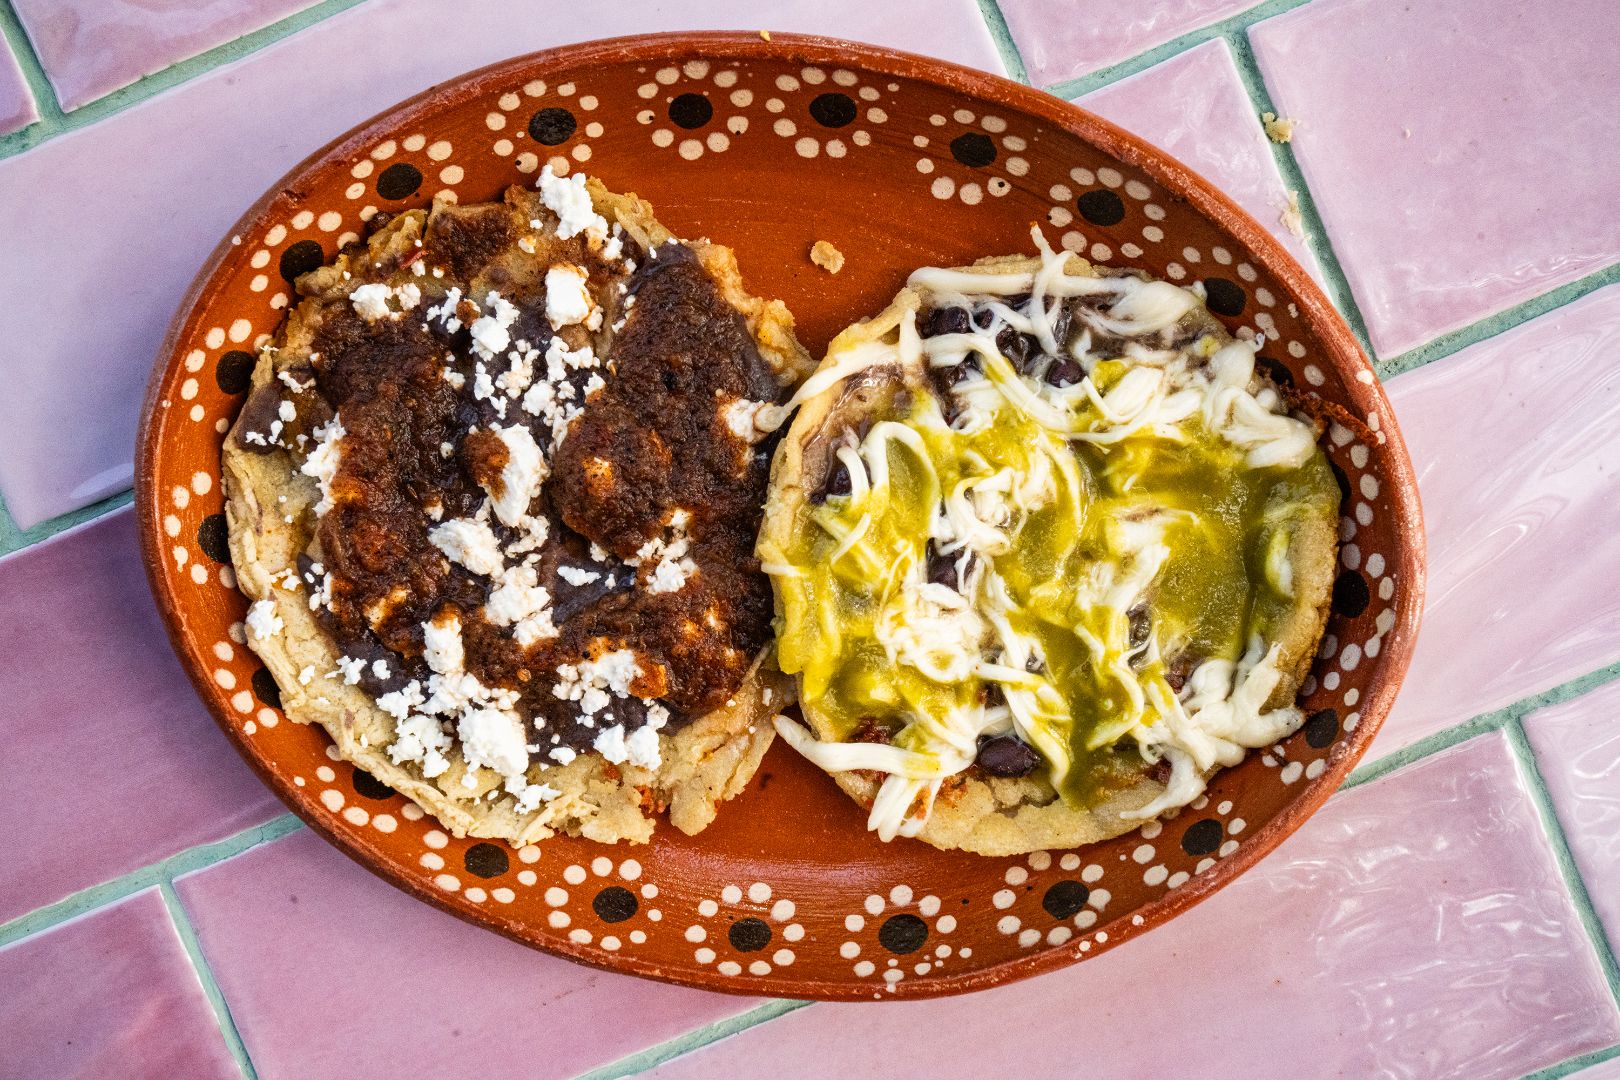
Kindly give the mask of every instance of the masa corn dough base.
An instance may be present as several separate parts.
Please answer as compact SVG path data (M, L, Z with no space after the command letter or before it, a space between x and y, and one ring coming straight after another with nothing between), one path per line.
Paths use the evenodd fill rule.
M751 778L775 735L768 717L793 699L794 684L767 663L768 647L760 653L728 704L660 737L662 764L654 771L630 764L611 765L595 753L582 753L569 764L530 769L529 778L563 792L531 813L521 813L508 793L487 802L483 797L500 786L500 777L483 768L473 789L461 786L466 769L457 740L448 771L430 781L413 764L395 765L384 750L394 739L395 722L362 688L323 676L336 667L340 652L310 611L306 587L290 590L272 582L288 570L310 542L311 509L320 495L315 481L296 470L289 453L255 454L238 447L234 430L224 443L223 472L230 548L240 588L250 600L271 600L284 628L265 640L249 640L280 688L284 712L292 721L321 724L333 740L339 755L423 806L455 835L505 839L518 846L562 832L601 842L648 842L658 812L666 808L671 824L689 834L699 832L714 819L719 803L737 795ZM742 314L764 360L786 381L796 383L813 363L793 336L792 318L780 301L756 299L745 291L731 250L699 240L688 244L731 305ZM592 179L587 186L595 209L647 249L673 238L654 218L651 207L633 195L613 194ZM310 336L300 304L258 359L252 379L255 390L309 354ZM436 202L430 211L405 211L368 240L368 257L413 247L432 216L465 214L479 209ZM348 293L350 256L340 254L332 265L307 273L297 284L302 296L329 299ZM512 188L505 201L525 221L541 215L534 193ZM320 674L305 687L298 673L311 666Z
M1073 807L1038 772L1022 778L993 777L974 768L945 780L918 839L937 847L998 856L1083 846L1127 833L1143 821L1120 816L1153 803L1166 789L1144 769L1119 774L1093 805ZM843 378L804 402L776 454L760 541L785 551L812 492L821 490L836 462L834 451L843 432L860 427L904 395L933 393L924 369L896 363L873 365ZM1311 521L1294 532L1288 554L1295 576L1297 601L1277 632L1281 679L1266 704L1271 709L1291 704L1308 672L1327 620L1338 541L1332 525ZM921 309L922 295L906 287L886 310L843 331L829 348L830 356L863 342L898 342L901 322ZM831 772L833 780L863 807L870 808L883 780L882 774L868 771ZM1033 272L1041 267L1041 259L1019 255L983 258L961 271L986 274ZM811 731L820 739L838 739L837 728L808 701L800 705ZM1069 274L1096 274L1085 261L1072 255L1064 267ZM1229 338L1223 327L1205 312L1209 331Z

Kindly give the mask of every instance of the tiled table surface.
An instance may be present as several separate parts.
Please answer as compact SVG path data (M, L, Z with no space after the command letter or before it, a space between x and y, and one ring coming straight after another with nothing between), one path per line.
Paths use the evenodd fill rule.
M429 1076L477 1070L480 1076L983 1076L985 1061L1016 1062L1022 1076L1620 1076L1620 287L1620 169L1620 14L1608 0L1521 4L1455 0L965 0L582 4L412 0L0 0L0 496L0 735L7 779L0 789L0 1077ZM127 491L137 403L160 334L196 266L244 205L314 145L438 79L544 45L639 31L721 25L832 33L930 53L1033 81L1137 131L1202 170L1275 231L1336 299L1381 366L1419 471L1430 535L1430 608L1406 689L1367 763L1308 826L1232 888L1135 945L1068 971L971 997L885 1008L762 1002L665 987L554 961L439 914L370 877L293 820L235 757L194 699L162 637L135 554ZM1266 110L1300 121L1292 145L1271 145L1257 119ZM1303 238L1281 225L1290 192L1303 209ZM374 988L417 986L405 1003Z

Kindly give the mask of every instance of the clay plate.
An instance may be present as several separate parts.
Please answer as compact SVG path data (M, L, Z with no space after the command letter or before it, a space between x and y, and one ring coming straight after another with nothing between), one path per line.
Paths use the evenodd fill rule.
M643 37L569 46L497 65L419 95L315 153L253 207L214 253L177 315L151 381L138 451L136 505L151 584L177 650L205 702L246 759L304 820L357 860L426 901L530 945L595 965L719 991L828 999L920 998L983 988L1094 956L1158 925L1225 885L1300 826L1344 779L1385 717L1411 654L1425 583L1420 513L1413 473L1379 381L1324 295L1269 235L1207 182L1141 141L1061 100L981 72L868 46L810 37L705 34ZM244 394L254 351L282 319L296 274L328 260L378 211L424 206L441 190L464 202L492 200L549 161L646 197L678 235L711 237L735 248L751 291L786 300L814 354L846 323L885 306L912 267L1029 250L1028 225L1040 221L1053 243L1186 284L1202 279L1226 324L1265 333L1264 352L1298 388L1343 410L1327 442L1345 492L1344 557L1322 655L1306 687L1307 724L1297 735L1219 775L1206 796L1174 818L1091 848L1001 859L940 852L914 841L879 842L864 829L864 813L779 741L749 789L695 839L665 826L642 848L557 838L526 848L451 839L414 805L331 755L324 732L285 721L273 683L243 643L244 599L235 591L224 538L218 450ZM831 240L849 259L835 277L807 261L813 241Z

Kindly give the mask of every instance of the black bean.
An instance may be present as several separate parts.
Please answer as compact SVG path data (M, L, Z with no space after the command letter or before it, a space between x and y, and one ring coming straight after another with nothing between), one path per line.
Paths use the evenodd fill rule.
M988 774L1000 777L1020 777L1029 775L1039 764L1041 759L1036 751L1013 734L980 738L976 759L977 765Z
M931 543L929 547L927 569L929 582L943 585L956 590L959 586L959 578L955 557L940 554Z
M936 308L930 312L924 321L921 333L921 337L928 338L945 334L958 334L970 332L971 324L967 310L961 307Z
M830 496L848 496L853 488L848 468L840 461L829 474L823 494L823 498Z
M1075 360L1066 358L1052 365L1046 373L1046 381L1055 387L1061 387L1075 384L1081 381L1084 376L1084 372L1080 364Z

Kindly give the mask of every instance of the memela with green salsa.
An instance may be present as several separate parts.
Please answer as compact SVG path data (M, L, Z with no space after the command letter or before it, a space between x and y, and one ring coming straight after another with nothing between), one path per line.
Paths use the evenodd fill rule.
M1050 251L1036 233L1040 258L995 258L967 268L918 270L890 310L843 333L797 397L802 406L777 458L758 552L776 591L779 666L798 680L807 727L779 716L778 732L870 809L869 825L885 839L913 835L938 846L1004 854L1097 841L1197 799L1212 772L1292 733L1303 719L1294 701L1323 629L1336 550L1339 490L1312 420L1256 369L1257 341L1233 338L1208 312L1197 292Z

